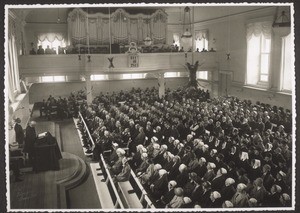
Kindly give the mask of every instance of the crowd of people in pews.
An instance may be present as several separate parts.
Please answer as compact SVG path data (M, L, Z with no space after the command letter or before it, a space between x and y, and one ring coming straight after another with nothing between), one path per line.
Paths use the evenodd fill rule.
M62 119L72 117L77 117L79 109L79 106L81 102L86 99L86 95L84 91L80 89L80 91L71 93L68 98L63 98L60 96L57 98L55 98L51 95L50 94L46 101L44 98L40 104L39 102L39 105L40 117L45 116L50 120L51 120L54 115L59 118Z
M157 207L164 208L194 208L267 207L286 207L291 206L292 176L292 116L290 111L276 106L229 97L210 98L208 91L197 89L188 90L181 88L174 91L166 90L166 95L162 100L158 96L158 92L156 88L142 90L134 88L130 91L122 91L118 93L98 95L90 106L85 103L80 105L80 111L92 135L95 145L93 152L93 160L99 160L100 154L110 151L108 159L112 173L116 181L125 181L129 179L128 164L135 173ZM129 149L127 153L123 150Z

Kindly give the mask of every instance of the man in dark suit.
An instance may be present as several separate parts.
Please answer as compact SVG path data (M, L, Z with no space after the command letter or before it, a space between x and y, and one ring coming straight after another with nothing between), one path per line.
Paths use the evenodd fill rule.
M34 155L34 144L36 140L37 137L35 129L36 123L35 121L31 121L27 127L26 130L25 142L24 147L24 152L27 153L31 164L33 163Z
M201 185L202 183L201 178L197 176L194 180L195 186L192 192L191 193L190 197L192 201L193 205L194 204L201 199L202 193L203 195L203 190Z
M20 145L18 146L23 146L24 140L24 132L22 126L20 125L21 121L21 119L20 118L16 118L15 122L16 122L14 127L16 139L16 142Z

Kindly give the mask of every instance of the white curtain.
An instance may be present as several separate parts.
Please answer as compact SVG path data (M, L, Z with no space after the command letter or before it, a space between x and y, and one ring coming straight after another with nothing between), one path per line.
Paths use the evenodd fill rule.
M259 68L260 68L259 64L260 48L259 49L260 43L260 36L254 36L254 35L248 40L247 45L247 84L251 84L253 85L257 84L257 83L259 79Z
M249 23L247 26L247 40L251 39L252 36L256 36L256 37L261 35L262 34L264 35L266 39L270 39L271 38L272 30L272 23L269 21L265 21L263 22L259 22Z
M208 40L208 30L198 30L200 31L195 31L195 40L200 40L204 39Z
M292 82L294 78L294 64L292 54L293 50L294 52L292 44L293 45L291 37L291 34L289 34L289 35L283 38L282 39L282 57L281 61L282 83L282 90L287 90L292 91L292 86L293 86Z
M38 35L38 39L41 43L42 42L46 40L50 42L54 42L52 41L56 40L60 41L64 40L64 35L60 33L42 33Z
M198 30L200 31L195 31L195 49L194 47L195 51L197 48L200 52L201 51L204 49L204 50L208 50L208 30Z
M8 68L7 72L8 78L8 94L9 100L13 103L15 99L15 93L18 92L18 93L21 91L20 86L19 71L18 60L18 56L15 38L14 35L10 35L8 41Z
M264 22L260 22L250 23L247 26L247 66L246 83L249 84L255 85L257 84L259 80L260 70L260 48L261 50L260 43L260 38L262 34L263 34L266 39L271 39L272 28L272 24L269 20Z

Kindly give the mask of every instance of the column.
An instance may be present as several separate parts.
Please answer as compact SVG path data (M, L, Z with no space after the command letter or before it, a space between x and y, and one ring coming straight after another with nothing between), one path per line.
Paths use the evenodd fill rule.
M85 75L86 88L87 100L87 104L89 105L91 104L93 99L92 92L92 87L91 83L90 74L86 74L88 75Z
M164 73L159 73L158 76L159 93L159 98L161 98L165 96L165 82Z

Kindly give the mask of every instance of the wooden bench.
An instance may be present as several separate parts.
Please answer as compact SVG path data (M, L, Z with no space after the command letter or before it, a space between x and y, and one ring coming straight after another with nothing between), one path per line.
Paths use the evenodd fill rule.
M103 180L101 181L104 181L108 189L108 192L111 196L112 194L112 201L114 204L114 208L119 208L124 209L124 206L119 195L112 178L110 174L107 166L105 162L102 154L101 153L99 164L100 168L98 168L98 170L101 169L101 172L98 173L101 173L102 171ZM101 175L100 176L101 178Z
M134 208L138 209L143 208L143 206L140 201L132 186L129 181L124 181L126 182L118 182L118 188L119 190L122 194L125 201L125 204L127 208ZM128 192L133 191L134 193L130 193Z
M115 208L110 193L106 184L102 169L99 170L99 164L97 163L90 163L90 166L94 180L96 187L97 193L100 201L101 207L101 208L106 209L113 209ZM98 174L103 174L99 176L98 175Z
M137 195L138 195L140 201L143 206L143 208L151 208L155 209L156 208L150 199L147 193L133 171L132 169L131 172L131 176L129 181L131 182L131 186L132 185L135 187Z

